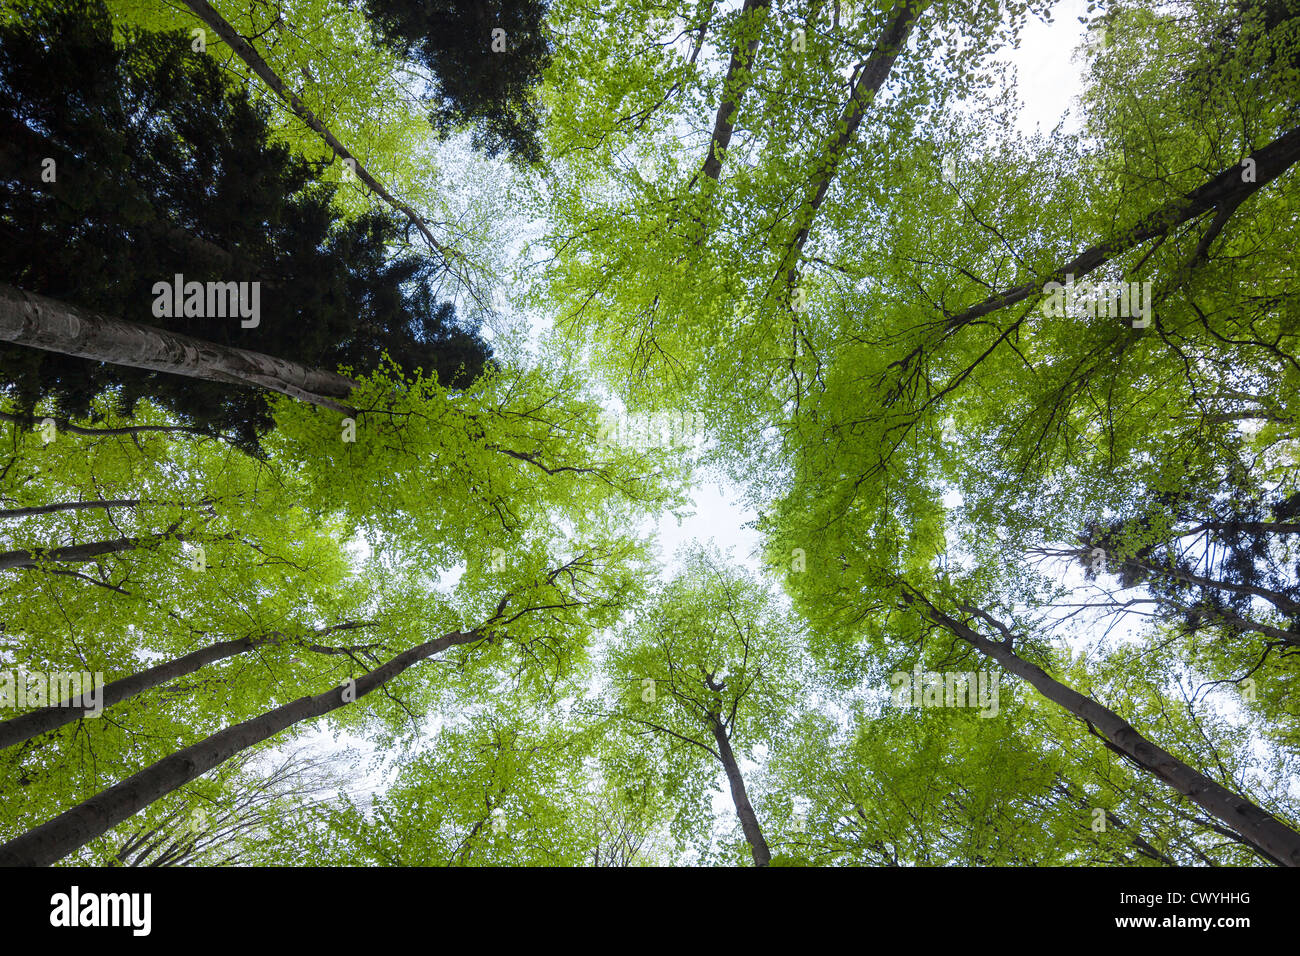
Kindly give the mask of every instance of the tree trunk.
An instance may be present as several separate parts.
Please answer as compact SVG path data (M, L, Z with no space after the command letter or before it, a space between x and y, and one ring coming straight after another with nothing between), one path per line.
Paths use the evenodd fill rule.
M762 867L770 865L771 855L755 813L748 798L742 775L730 746L728 735L719 718L711 716L710 723L718 748L718 753L727 775L734 805L742 826L742 830L750 846L756 866Z
M1207 618L1218 623L1238 628L1243 631L1254 632L1273 638L1290 645L1300 646L1300 634L1291 632L1241 616L1235 613L1217 608L1201 606L1192 606Z
M1041 281L1035 280L994 295L954 316L945 323L945 332L950 333L988 314L1017 303L1039 293L1047 282L1064 280L1067 274L1073 275L1076 281L1121 254L1150 239L1168 234L1174 229L1215 209L1232 211L1255 192L1277 178L1300 159L1300 127L1288 132L1251 155L1255 163L1255 181L1243 182L1242 164L1231 166L1194 191L1167 203L1141 220L1124 234L1088 249Z
M702 171L703 175L716 182L719 178L724 155L729 146L734 130L733 119L745 91L750 84L749 72L759 44L759 37L769 11L771 0L745 0L739 21L741 32L753 28L754 36L743 49L738 46L733 49L722 89L722 99L716 113L713 131Z
M89 561L106 554L116 553L155 546L169 540L184 542L207 542L233 539L233 534L219 535L179 533L173 531L179 521L163 533L142 537L133 537L46 549L21 549L0 553L0 570L34 568L51 563L80 563Z
M35 549L21 549L0 553L0 570L34 568L46 563L83 563L104 555L137 549L149 541L157 542L165 539L148 539L136 537L118 539L56 548L47 550Z
M1008 643L994 642L940 611L918 592L904 592L904 601L917 607L921 614L943 627L1033 686L1046 697L1097 730L1112 747L1216 817L1271 858L1286 866L1300 866L1300 835L1251 802L1227 789L1146 739L1114 712L1056 680L1040 668L1016 655Z
M239 640L219 642L137 673L104 685L100 705L104 709L145 691L198 670L207 664L236 655L270 642L266 639L243 638ZM82 717L84 709L74 706L50 706L0 722L0 749L5 749L37 735L51 731Z
M70 355L90 360L239 385L263 388L348 414L354 411L323 396L346 398L356 384L343 376L258 352L223 346L150 326L109 318L83 309L0 283L0 341Z
M865 114L865 110L887 78L921 12L928 0L903 0L876 43L871 55L861 66L848 101L835 125L837 132L829 142L820 167L795 221L797 225L778 272L777 282L784 273L788 289L793 287L797 279L798 260L811 231L812 224L834 178L845 153L852 142Z
M314 696L302 698L221 731L167 757L0 847L0 866L49 866L163 797L243 751L300 722L322 716L351 702L344 699L346 688L336 687ZM478 629L468 632L454 632L410 649L355 681L355 700L377 689L418 662L455 645L471 643L481 638Z
M385 202L412 222L434 250L450 265L453 253L436 240L422 217L413 209L393 196L329 130L287 86L250 43L246 40L205 0L183 0L186 6L215 32L231 49L306 125L323 138L340 158L350 163L357 176Z
M1120 564L1155 575L1165 575L1185 584L1196 586L1206 590L1223 590L1232 593L1260 597L1282 612L1289 615L1300 615L1300 604L1281 593L1261 586L1235 583L1207 577L1179 568L1144 562L1134 558L1126 558L1121 555L1112 555Z
M0 519L8 519L48 514L72 510L105 509L116 507L134 507L141 504L142 499L116 499L114 500L97 500L59 503L42 506L38 506L0 510Z

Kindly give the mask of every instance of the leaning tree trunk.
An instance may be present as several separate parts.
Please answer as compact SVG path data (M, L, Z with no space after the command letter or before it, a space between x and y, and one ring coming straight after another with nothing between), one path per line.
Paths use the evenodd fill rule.
M745 46L736 46L732 51L728 69L722 85L722 98L717 110L707 154L701 170L702 174L714 182L718 181L724 158L734 132L733 120L741 99L752 81L750 71L759 43L761 32L770 8L771 0L745 0L739 19L741 33L753 29L753 35Z
M236 640L217 642L180 657L106 684L98 705L101 710L146 691L194 672L211 663L240 654L252 649L284 643L286 638L277 631L259 638L248 637ZM0 749L7 748L39 734L49 732L80 718L88 706L84 691L81 698L43 708L0 723ZM359 648L337 648L308 643L299 645L310 651L325 654L344 654ZM314 636L361 628L367 625L348 622L316 630Z
M198 670L207 664L236 655L269 642L268 639L243 638L239 640L219 642L104 685L99 707L106 708L145 691ZM39 734L49 732L80 718L84 713L85 696L84 691L81 698L82 707L61 705L50 706L0 722L0 749L7 748Z
M770 864L771 854L762 832L756 815L749 800L743 779L736 759L731 749L727 733L719 717L711 717L710 723L718 748L718 753L727 775L734 805L741 822L742 830L750 846L756 866L764 867Z
M799 260L817 214L865 115L866 110L890 74L893 64L904 48L909 36L928 0L901 0L884 28L867 60L861 64L847 103L835 123L835 132L826 147L824 154L795 220L795 230L787 246L774 284L779 284L783 276L788 289L793 289L797 279Z
M1145 738L1113 711L1056 680L1040 668L1018 656L1007 642L991 641L963 623L943 613L918 592L904 592L906 602L915 606L920 602L920 613L1031 684L1043 695L1097 730L1113 748L1223 822L1271 858L1286 866L1300 866L1300 835L1248 800L1234 793Z
M302 721L318 718L379 688L415 664L454 645L471 643L482 638L478 629L467 632L454 632L410 649L355 681L355 695L348 695L348 688L336 687L315 696L304 697L219 732L169 756L0 847L0 866L48 866L113 828L146 807L241 752Z
M104 555L133 550L146 546L148 542L157 543L164 539L147 539L136 537L127 537L118 539L47 549L19 549L0 553L0 570L34 568L46 563L81 563L91 561Z
M1122 235L1091 247L1057 268L1050 275L995 294L947 319L944 325L944 333L951 333L986 315L1022 301L1042 291L1045 283L1064 280L1067 275L1073 275L1077 281L1123 253L1150 239L1169 235L1177 227L1217 209L1218 215L1211 229L1216 232L1236 208L1254 193L1280 176L1300 159L1300 127L1289 131L1249 156L1255 166L1255 180L1243 182L1243 165L1230 166L1194 191L1167 203L1144 217Z
M253 351L224 346L150 326L115 319L0 283L0 341L107 363L239 385L264 388L350 415L352 410L330 398L346 398L357 384L341 375Z
M424 219L415 210L392 195L299 98L288 87L250 43L242 36L205 0L182 0L192 13L210 27L231 49L307 126L320 135L340 158L350 163L358 178L394 209L406 216L434 250L449 264L454 253L436 240Z
M36 568L55 563L85 563L105 555L155 547L167 541L190 542L212 542L233 539L233 534L216 535L208 534L176 533L173 526L162 534L125 538L45 549L36 548L18 549L0 553L0 570Z
M81 510L101 509L106 510L117 507L136 507L142 503L155 503L136 499L102 499L94 500L56 503L47 505L7 509L0 510L0 519L8 519L57 513L72 510L76 511ZM163 504L176 504L173 502L159 502Z

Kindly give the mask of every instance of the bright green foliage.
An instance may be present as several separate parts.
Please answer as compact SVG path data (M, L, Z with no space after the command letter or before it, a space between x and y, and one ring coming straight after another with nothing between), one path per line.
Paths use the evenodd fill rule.
M278 397L264 462L185 432L55 436L5 426L0 508L129 497L148 503L4 517L5 549L50 548L135 536L139 546L84 562L2 570L4 662L127 673L214 640L276 633L287 638L230 659L0 755L0 836L15 834L214 729L341 683L427 639L481 625L475 641L441 652L320 725L365 741L373 758L338 795L268 814L245 849L255 862L402 865L749 865L769 847L773 866L1255 866L1273 862L1228 820L1180 794L1080 714L1106 709L1180 763L1296 829L1296 656L1300 641L1296 174L1291 161L1257 184L1243 159L1290 151L1300 97L1300 20L1286 3L1128 0L1095 15L1107 38L1084 53L1080 129L1017 134L1017 91L1001 57L1045 3L917 3L915 26L845 144L847 101L897 6L777 2L745 17L740 4L555 1L545 21L555 50L543 84L543 162L533 171L474 165L464 269L475 289L503 282L537 335L492 342L502 364L459 391L384 364L349 397L350 417ZM294 1L279 24L261 7L222 10L286 76L306 75L303 98L403 194L434 210L439 187L399 65L358 26L353 6ZM738 484L762 534L760 571L708 544L681 550L672 570L655 565L645 519L687 513L688 490L721 478ZM631 448L613 441L602 416L618 404L630 414L691 411L710 426L703 468L679 447ZM1150 289L1149 311L1124 316L1053 306L1049 284L1069 271ZM165 799L82 854L104 860L145 823L162 826L202 798L233 800L248 771L230 766ZM972 674L992 699L902 698L900 677ZM722 102L735 125L716 180L703 172ZM307 158L324 159L321 145L282 113L277 133ZM119 424L107 404L97 426L167 423L155 408ZM757 41L753 64L726 77L733 52ZM163 14L132 0L121 19L148 24ZM1210 183L1213 200L1189 213L1186 196ZM206 571L187 566L194 545L205 547Z
M758 582L728 567L721 554L692 549L681 556L682 571L654 594L608 646L606 666L612 709L626 732L645 739L663 769L664 783L679 811L672 824L680 848L693 844L706 860L715 858L718 851L708 846L711 817L703 803L721 768L719 731L728 738L730 748L743 763L759 747L784 737L795 705L801 664L799 625Z

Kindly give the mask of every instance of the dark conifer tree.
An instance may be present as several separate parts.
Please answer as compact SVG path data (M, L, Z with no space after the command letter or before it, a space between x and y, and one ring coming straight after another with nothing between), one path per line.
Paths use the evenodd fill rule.
M192 50L186 35L131 32L120 45L113 40L110 19L100 0L42 0L0 29L0 281L104 314L332 370L342 363L361 373L375 368L384 349L404 369L434 371L445 385L465 385L480 372L491 351L474 326L457 318L453 305L436 301L437 264L391 251L402 227L389 215L371 214L347 223L331 204L333 187L315 182L313 168L270 140L266 111L228 85L215 61ZM83 416L95 395L114 386L127 413L145 395L203 428L233 434L251 450L271 423L262 392L15 347L0 348L0 377L28 413L41 398L54 397L66 415ZM155 316L155 285L180 273L186 282L260 282L258 324L245 328L239 316Z
M443 133L463 124L474 128L474 144L494 156L504 151L532 163L541 158L537 134L540 123L533 92L549 60L551 49L544 25L547 3L542 0L364 0L366 11L384 41L400 54L424 65L436 76L439 85L431 111L431 123Z

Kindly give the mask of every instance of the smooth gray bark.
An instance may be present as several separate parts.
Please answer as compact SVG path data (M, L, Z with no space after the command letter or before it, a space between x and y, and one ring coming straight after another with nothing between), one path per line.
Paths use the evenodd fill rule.
M1040 280L1034 280L996 294L948 319L944 330L950 333L986 315L1022 301L1042 292L1045 283L1063 281L1067 275L1073 275L1076 281L1123 253L1150 239L1166 235L1179 226L1215 210L1229 214L1254 193L1277 178L1300 159L1300 126L1284 134L1249 157L1255 164L1255 180L1243 183L1243 166L1239 164L1227 168L1196 190L1165 204L1142 219L1122 235L1091 247Z
M219 642L129 676L104 684L99 706L105 709L138 694L198 670L209 663L239 654L269 641L244 638L239 640ZM0 723L0 749L8 748L37 735L52 731L84 716L84 709L79 706L47 706Z
M754 35L745 46L733 49L722 89L722 99L717 110L707 155L702 168L703 175L716 182L721 172L723 158L734 133L733 120L750 79L748 75L758 47L760 34L770 8L771 0L745 0L740 17L741 30L754 29Z
M357 383L337 374L254 351L224 346L150 326L115 319L0 283L0 341L102 362L239 385L268 389L346 414L353 411L330 398L346 398Z
M771 855L755 813L747 795L743 777L731 748L728 735L720 719L711 714L710 723L718 749L718 754L726 772L735 809L741 822L742 830L750 847L756 866L770 866Z
M107 789L49 821L0 846L0 866L49 866L168 794L245 750L300 722L320 717L353 701L345 700L346 687L336 687L317 695L302 698L221 731L160 760L139 773ZM478 630L467 632L454 632L412 648L355 681L355 701L380 687L415 664L454 645L471 643L482 638Z
M1094 728L1110 746L1217 818L1271 858L1286 866L1300 866L1300 835L1248 800L1234 793L1145 738L1117 714L1093 699L1079 693L1016 654L1009 643L991 641L967 625L942 612L918 592L912 591L903 598L921 613L1034 687L1047 698Z

